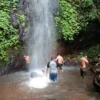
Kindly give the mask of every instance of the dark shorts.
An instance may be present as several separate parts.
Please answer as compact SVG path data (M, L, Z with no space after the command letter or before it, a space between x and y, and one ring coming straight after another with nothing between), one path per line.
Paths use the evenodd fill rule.
M87 69L85 68L80 68L80 73L82 77L86 76L87 74Z
M29 65L29 63L26 63L25 66L25 71L28 71Z
M50 73L49 79L55 82L57 81L57 73Z
M59 69L62 70L62 65L64 64L57 63L57 67L61 68Z

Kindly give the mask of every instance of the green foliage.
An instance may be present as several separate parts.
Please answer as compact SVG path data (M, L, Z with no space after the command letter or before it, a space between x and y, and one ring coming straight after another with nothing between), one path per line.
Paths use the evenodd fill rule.
M98 54L100 54L100 45L98 44L99 45L95 45L91 47L87 50L87 53L90 58L94 60L97 60Z
M84 15L86 16L88 20L93 20L97 18L98 18L98 13L95 3L94 4L93 0L84 0L82 3L82 10L84 10L84 12L88 15Z
M59 34L62 34L64 39L67 40L73 40L74 33L75 34L77 34L78 33L80 29L79 25L77 12L75 11L74 7L73 7L67 2L65 1L67 0L60 0L59 3L59 7L56 18L55 17L56 22L57 30Z
M11 50L17 51L16 52L16 53L22 48L21 45L21 44L18 39L19 38L18 34L18 30L15 28L14 27L11 23L10 20L10 4L11 4L10 0L1 0L0 3L0 62L3 62L1 63L0 64L0 65L5 64L6 64L9 58L9 57ZM14 10L16 10L18 6L18 0L12 0L13 11ZM21 14L21 18L19 16L19 20L20 19L24 19L23 18Z
M92 61L97 61L98 59L98 54L100 54L100 44L96 44L98 45L95 45L83 50L82 51L80 54L79 56L78 54L78 58L81 58L83 54L87 54L91 62Z
M91 0L84 0L82 4L82 7L87 8L87 7L91 7L92 4L93 6L93 1Z
M22 14L18 14L16 15L20 22L20 24L23 28L25 25L25 16Z
M56 18L54 19L56 19L56 23L58 34L58 39L62 38L66 41L67 40L73 40L73 37L76 33L77 34L81 31L86 31L87 28L89 23L92 21L97 20L97 18L100 22L100 1L96 0L59 0L59 7Z
M9 7L10 3L10 0L0 0L0 10L5 11L3 12L9 13L10 11L10 5Z

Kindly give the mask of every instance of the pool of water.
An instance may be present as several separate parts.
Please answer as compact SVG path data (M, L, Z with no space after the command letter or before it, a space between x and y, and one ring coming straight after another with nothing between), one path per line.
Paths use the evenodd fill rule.
M54 83L48 83L48 85L44 88L35 88L28 85L30 80L30 73L24 72L25 71L18 72L11 74L3 76L0 76L0 100L99 100L100 98L100 93L98 93L92 84L92 79L93 75L89 72L86 78L84 79L80 78L79 67L72 67L74 66L66 67L67 66L63 67L64 71L60 73L59 72L58 78L58 82ZM39 83L40 85L41 83L41 79Z

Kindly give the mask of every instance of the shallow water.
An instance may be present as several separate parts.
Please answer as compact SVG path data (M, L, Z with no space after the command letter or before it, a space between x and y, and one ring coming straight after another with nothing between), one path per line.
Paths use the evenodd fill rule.
M16 73L3 76L0 76L0 100L100 100L100 95L96 90L92 84L92 77L94 77L90 74L92 73L88 73L88 77L87 75L86 79L82 79L80 76L79 69L78 67L74 67L70 66L71 67L64 67L64 71L60 73L59 72L58 78L58 82L54 83L49 83L48 86L42 89L37 89L33 87L29 87L28 85L30 77L30 73L24 72L16 72ZM41 82L40 83L41 85Z

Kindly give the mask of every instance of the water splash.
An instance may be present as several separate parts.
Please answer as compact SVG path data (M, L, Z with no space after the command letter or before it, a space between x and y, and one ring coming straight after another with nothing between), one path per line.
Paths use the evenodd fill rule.
M26 9L25 8L26 16L26 23L27 21L26 28L24 34L23 40L24 40L26 44L26 48L28 48L28 54L29 54L31 59L30 64L30 70L32 70L34 68L39 68L43 67L47 63L50 58L55 46L56 40L56 34L54 20L54 16L56 12L56 9L58 4L58 0L30 0L28 3L28 5Z
M42 71L38 70L34 70L31 74L33 74L29 81L29 82L28 86L31 87L42 89L46 87L47 87L48 83L47 78Z

